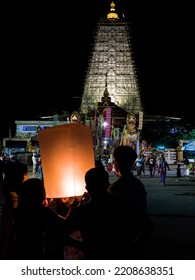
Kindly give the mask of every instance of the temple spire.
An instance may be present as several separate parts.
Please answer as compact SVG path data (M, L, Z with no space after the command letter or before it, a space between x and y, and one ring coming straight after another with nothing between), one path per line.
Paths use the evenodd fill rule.
M106 75L106 79L104 93L102 99L102 101L107 103L111 102L111 97L110 99L109 94L107 86L107 73Z
M115 11L115 4L113 0L110 5L110 11L107 15L107 19L119 19L118 15Z

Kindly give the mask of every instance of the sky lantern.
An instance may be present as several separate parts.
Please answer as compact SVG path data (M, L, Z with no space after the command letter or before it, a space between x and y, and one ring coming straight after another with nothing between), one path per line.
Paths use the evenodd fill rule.
M38 136L43 172L44 182L47 198L56 198L80 196L86 191L84 177L86 172L91 168L95 166L92 132L90 127L80 123L70 123L52 127L38 132Z

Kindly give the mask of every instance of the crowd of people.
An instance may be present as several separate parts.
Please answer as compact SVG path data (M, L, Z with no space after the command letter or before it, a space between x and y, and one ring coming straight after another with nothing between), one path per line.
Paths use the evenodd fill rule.
M145 176L145 167L147 163L149 170L149 176L153 177L157 170L161 184L165 187L166 173L170 168L163 155L157 161L153 154L146 161L144 157L136 154L135 150L131 147L122 145L115 148L113 155L113 169L117 179L111 184L109 180L109 172L99 159L95 163L95 167L87 171L85 175L86 191L81 197L48 199L45 190L42 169L40 172L41 158L34 152L32 156L37 158L34 164L32 178L28 178L28 166L18 161L11 160L6 162L0 161L0 180L4 202L1 216L0 259L66 259L66 247L73 247L82 253L83 259L109 259L147 259L148 249L154 226L148 216L147 207L147 192L139 177ZM177 177L181 176L180 165L176 171ZM135 176L133 170L138 170Z
M41 159L37 157L36 164L37 166L33 168L33 177L29 179L27 165L17 161L0 162L0 178L4 200L1 219L1 223L2 227L1 232L0 255L1 259L66 259L65 252L65 248L68 246L76 248L82 252L84 259L92 259L97 260L110 259L147 259L148 247L154 226L148 215L147 208L147 193L143 183L138 177L145 174L145 169L141 167L141 163L146 164L144 158L136 154L135 150L131 147L122 145L115 148L113 155L113 162L116 179L112 184L109 180L109 173L105 168L101 161L97 161L94 168L89 169L85 175L86 191L81 197L52 199L47 199L44 184L42 171L40 178L34 177L41 163ZM159 160L157 165L155 157L152 155L147 161L151 177L153 177L157 166L161 184L165 186L166 172L170 169L168 164L163 155ZM135 168L137 168L137 176L132 173ZM74 234L79 232L79 238L76 238Z
M147 252L147 246L153 229L153 225L148 216L147 211L147 194L143 184L136 176L134 176L131 170L137 157L135 150L127 146L118 146L115 150L113 155L114 159L114 167L115 173L118 178L112 185L109 181L109 174L100 163L86 172L85 176L86 190L82 197L76 198L68 204L69 198L56 199L61 202L60 207L53 207L54 200L47 200L44 184L44 180L36 177L28 178L28 170L26 165L19 162L9 162L3 170L3 189L2 193L5 198L2 212L1 251L1 259L65 259L65 246L71 246L77 248L83 252L84 259L141 259L146 258ZM74 233L80 232L80 238L75 238Z

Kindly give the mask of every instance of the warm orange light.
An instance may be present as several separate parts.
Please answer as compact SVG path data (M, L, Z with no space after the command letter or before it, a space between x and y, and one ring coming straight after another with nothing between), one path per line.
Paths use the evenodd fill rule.
M55 126L38 132L38 137L40 149L42 163L44 182L47 198L56 198L80 196L86 191L84 177L86 172L91 168L95 166L93 145L91 127L78 123L70 123L67 124Z

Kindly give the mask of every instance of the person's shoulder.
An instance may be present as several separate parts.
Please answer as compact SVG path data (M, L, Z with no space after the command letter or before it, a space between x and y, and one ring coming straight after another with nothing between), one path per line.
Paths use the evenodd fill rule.
M117 180L110 184L107 190L109 193L116 189L120 186L121 186L122 183L123 185L123 178L122 177L118 177Z
M141 186L145 188L144 185L144 183L137 177L133 175L131 180L132 180L133 183L137 185Z
M110 185L107 190L109 194L110 194L115 197L119 198L119 197L123 196L124 191L125 193L126 183L125 184L120 176L118 179L119 180L117 180Z
M138 178L131 172L131 173L127 174L129 175L119 177L118 180L117 180L110 185L108 189L109 192L111 192L115 190L119 190L120 191L123 187L125 188L129 185L133 187L134 186L142 186L144 189L144 185L142 181Z

